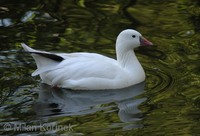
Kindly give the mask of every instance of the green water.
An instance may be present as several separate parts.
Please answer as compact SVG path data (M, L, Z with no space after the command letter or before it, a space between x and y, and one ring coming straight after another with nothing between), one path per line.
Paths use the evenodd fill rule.
M105 1L95 0L61 0L41 1L37 0L33 1L21 0L16 1L8 0L2 0L0 3L0 135L96 135L123 135L125 136L130 135L175 136L173 135L187 136L191 135L196 136L200 135L200 35L200 2L197 0L175 0L177 1L149 0L116 0ZM115 53L114 46L116 37L120 31L127 28L132 28L137 30L143 34L149 40L154 43L154 47L143 47L136 49L136 53L145 70L147 77L145 82L138 85L120 90L102 91L85 91L85 92L65 90L54 90L48 86L41 84L39 77L31 77L31 73L35 70L36 66L29 54L23 53L19 43L23 42L37 49L56 52L94 52L106 55L115 58Z

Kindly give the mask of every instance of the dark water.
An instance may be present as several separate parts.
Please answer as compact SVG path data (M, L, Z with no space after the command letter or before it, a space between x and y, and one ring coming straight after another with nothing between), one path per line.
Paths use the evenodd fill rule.
M161 1L155 0L147 1L137 0L133 1L123 0L98 1L90 0L86 1L82 0L72 0L30 1L20 0L16 1L8 0L1 0L0 5L0 112L0 135L113 135L157 135L161 136L168 135L192 135L196 136L200 134L200 43L200 17L199 0L193 0ZM30 76L36 67L34 62L30 55L23 53L19 43L23 42L37 49L56 52L95 52L112 57L116 57L114 47L115 39L119 32L127 28L132 28L137 30L156 45L152 47L139 48L135 51L146 72L147 78L145 82L135 86L121 90L103 91L84 91L86 92L53 89L46 85L40 83L40 78Z

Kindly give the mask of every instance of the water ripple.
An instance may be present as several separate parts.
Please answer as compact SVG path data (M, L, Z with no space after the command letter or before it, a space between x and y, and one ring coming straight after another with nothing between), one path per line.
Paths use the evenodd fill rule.
M146 69L147 73L147 76L146 85L149 91L150 89L151 91L151 96L156 96L158 94L163 92L167 90L174 84L175 80L175 78L169 73L165 71L161 71L160 69L152 69L148 68Z

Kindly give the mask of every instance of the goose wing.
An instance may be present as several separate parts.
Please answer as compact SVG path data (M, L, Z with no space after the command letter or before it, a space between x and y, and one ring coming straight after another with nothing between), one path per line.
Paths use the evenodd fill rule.
M62 81L71 80L77 80L91 78L113 79L118 75L122 69L121 68L116 60L107 57L99 54L93 53L72 53L68 54L62 53L57 53L57 54L41 51L35 50L31 48L24 44L22 45L26 51L30 52L34 59L35 59L37 66L38 69L34 72L33 71L32 76L40 75L45 76L41 79L46 80L47 80L51 82L51 84L58 84L62 82Z

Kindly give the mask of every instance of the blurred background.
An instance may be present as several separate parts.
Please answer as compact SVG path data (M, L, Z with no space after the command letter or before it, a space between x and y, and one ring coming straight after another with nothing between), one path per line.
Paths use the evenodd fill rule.
M0 0L0 123L0 135L75 135L174 135L198 135L200 132L200 108L200 20L200 1L196 0L178 0L174 1L168 0L111 0L107 1L93 0L48 0L44 1L38 0ZM36 68L34 61L30 55L23 52L20 43L24 43L36 49L55 52L93 52L102 54L110 57L115 58L115 44L116 36L123 30L128 28L135 29L155 45L151 47L141 47L135 50L138 57L145 70L147 77L144 87L130 88L134 90L141 90L139 97L135 98L136 94L132 94L130 98L114 91L115 92L107 94L108 99L104 99L103 95L99 97L105 101L96 102L98 99L87 102L87 109L80 109L81 102L75 100L65 101L70 96L76 96L82 92L62 91L68 97L60 99L62 95L56 94L55 101L45 100L41 102L39 93L43 90L51 90L44 96L52 100L52 94L53 90L41 87L39 77L31 77L31 74ZM40 123L58 124L62 125L73 124L73 131L63 131L59 130L49 131L42 131L39 129L32 131L23 130L19 131L14 130L13 126L20 123L24 123L28 125L40 127ZM92 93L88 92L77 98L78 99L96 97L100 92ZM121 118L122 112L128 113L128 119ZM12 129L5 130L5 123L11 124ZM71 110L74 104L80 106L75 110ZM73 105L69 108L62 108L69 105ZM38 109L44 112L38 114ZM88 99L84 99L82 105Z

